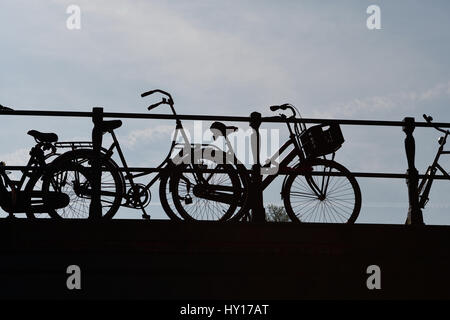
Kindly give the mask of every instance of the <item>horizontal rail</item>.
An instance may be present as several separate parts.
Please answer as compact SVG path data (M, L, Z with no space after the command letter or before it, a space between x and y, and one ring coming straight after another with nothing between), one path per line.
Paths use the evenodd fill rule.
M184 120L224 121L241 122L249 122L251 118L242 116L198 115L177 115L137 113L127 113L105 112L103 114L103 118L148 119L173 120L179 119ZM260 121L270 123L285 123L286 121L290 123L317 123L349 125L380 126L398 126L402 127L406 124L402 121L363 120L335 119L309 118L293 118L283 119L277 116L275 117L262 117ZM92 117L93 113L91 112L63 111L49 111L37 110L33 111L29 110L16 110L12 111L0 111L0 115L27 116L46 116L69 117ZM433 125L426 122L414 122L415 127L431 127L436 126L444 128L450 128L450 123L433 122Z
M352 172L351 175L355 177L372 178L398 178L403 179L408 178L408 175L403 173L389 173L379 172L375 173L365 172ZM305 173L316 176L346 176L346 173L332 172L325 172L315 171L307 172L301 169L297 171L295 170L290 169L286 170L280 170L275 174L282 175L305 175ZM125 172L147 173L164 172L174 172L174 168L155 168L133 167L126 168L121 167L113 169L116 171ZM194 169L186 169L179 170L182 172L186 172L223 173L227 173L230 171L223 169L206 169L202 168ZM34 171L26 166L3 166L2 169L16 171ZM240 172L253 173L251 169L245 169L234 168L232 172ZM442 180L449 180L448 176L441 175L437 175L432 177L433 179ZM418 178L425 178L430 177L429 175L419 174ZM102 168L102 171L113 171L110 169ZM35 170L39 170L39 168L33 168Z
M439 128L450 128L450 123L435 123L423 122L415 122L415 118L407 117L400 121L364 120L308 118L300 118L280 116L262 117L259 112L252 112L250 117L236 116L182 115L176 115L172 105L173 115L163 114L103 112L103 108L93 108L91 112L26 110L1 110L0 115L75 117L91 118L94 125L92 133L92 146L94 153L92 164L92 199L89 209L89 218L100 218L101 206L100 197L101 171L110 171L101 168L102 126L103 118L144 119L177 120L177 127L181 126L178 120L197 120L212 121L245 122L255 131L256 135L252 135L252 142L257 146L255 155L259 155L259 130L261 123L312 123L324 125L338 124L343 125L378 126L401 127L406 135L405 142L405 149L408 162L408 169L406 173L365 172L357 172L351 173L354 177L373 178L391 178L406 179L408 190L409 207L406 224L423 225L423 216L419 205L418 184L418 178L426 178L440 180L449 180L447 174L435 176L425 175L419 175L414 164L415 141L412 133L417 127L434 128L446 133L446 138L449 133ZM263 175L303 175L326 176L345 176L349 173L307 171L307 167L283 168L277 171L276 166L260 170L259 156L257 160L252 170L236 168L219 170L215 169L201 169L197 168L191 169L179 168L185 172L222 172L239 171L249 173L251 177L249 201L253 203L251 207L252 221L265 221L264 207L262 199L261 179ZM173 171L173 167L165 168L136 168L117 168L113 170L124 172L139 172L136 177L155 172ZM2 169L27 171L32 170L38 170L43 174L46 167L37 167L33 168L8 166ZM143 218L149 217L144 210Z

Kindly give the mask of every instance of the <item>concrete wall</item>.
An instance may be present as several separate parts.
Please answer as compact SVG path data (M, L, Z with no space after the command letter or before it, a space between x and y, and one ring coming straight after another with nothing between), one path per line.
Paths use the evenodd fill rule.
M85 221L30 221L18 219L13 221L0 221L0 298L58 298L81 299L85 298L176 299L290 299L371 299L450 298L450 227L438 226L413 227L400 225L332 225L280 223L253 224L245 223L177 223L170 221L134 221L120 220L97 223ZM67 290L66 283L68 276L66 270L69 265L78 265L81 269L81 290ZM378 265L381 271L381 290L369 290L365 283L369 275L366 270L369 265Z

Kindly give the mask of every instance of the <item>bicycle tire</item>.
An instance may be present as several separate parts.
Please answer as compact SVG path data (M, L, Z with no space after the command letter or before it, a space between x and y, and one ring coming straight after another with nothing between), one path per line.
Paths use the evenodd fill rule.
M30 194L33 190L37 191L41 191L42 189L42 176L40 175L32 175L27 183L25 187L25 194ZM51 218L49 214L47 213L38 213L32 212L30 207L30 209L26 211L26 215L27 219L46 218Z
M176 213L176 208L172 198L169 185L170 181L170 175L168 174L161 174L160 178L159 191L159 196L161 205L166 214L170 219L176 221L180 221L184 219L181 216Z
M221 184L214 184L220 188L226 188L231 192L224 193L228 198L230 203L224 203L203 197L199 197L193 193L189 195L192 200L194 210L187 210L188 205L186 201L186 196L181 195L187 191L185 189L188 184L185 179L187 179L192 183L193 179L188 176L193 174L182 171L186 168L198 169L198 164L192 165L180 165L176 173L172 175L171 179L173 179L172 195L175 206L179 214L184 220L193 221L207 220L208 221L225 221L230 219L235 212L241 191L240 180L236 171L231 165L223 164L216 164L215 168L220 169L224 169L226 173L206 173L208 181L212 179ZM225 176L229 176L229 185L222 184ZM193 190L198 184L194 183ZM207 210L212 208L212 210Z
M53 190L68 193L71 199L69 204L66 208L49 210L49 215L56 219L79 218L84 219L89 218L90 200L90 196L77 191L77 187L87 189L92 185L92 170L89 164L95 156L93 150L87 149L77 149L79 150L70 151L62 155L52 163L52 169L43 176L42 190L45 192ZM101 195L102 213L102 219L110 219L115 215L119 208L125 191L122 174L117 170L118 166L112 159L102 161L101 191L109 194ZM74 180L66 180L69 175L75 179L78 174L84 177L78 181ZM65 180L58 180L59 177Z
M313 171L334 172L344 174L341 176L334 175L326 176L316 176L308 174L296 175L290 175L287 179L282 191L285 209L288 215L293 222L334 223L342 223L353 224L356 220L359 214L361 207L361 193L360 188L355 178L348 169L335 161L323 159L314 159L298 166L298 168L307 168L311 167ZM321 185L320 193L327 192L319 196L312 190ZM293 187L299 190L300 191L293 191ZM293 201L296 197L300 199Z

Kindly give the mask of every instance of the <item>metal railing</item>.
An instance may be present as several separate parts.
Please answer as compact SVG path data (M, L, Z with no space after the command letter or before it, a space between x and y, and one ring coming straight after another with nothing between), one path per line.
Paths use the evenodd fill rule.
M413 134L416 127L434 127L426 122L416 122L414 118L408 117L401 121L360 120L305 118L294 118L283 119L279 117L262 117L260 113L254 112L248 117L237 116L185 115L175 115L132 113L104 112L102 107L94 107L92 112L62 111L0 110L0 115L23 116L68 117L78 117L91 118L94 124L92 135L93 148L97 156L92 162L93 171L95 175L92 182L93 188L89 214L90 219L101 218L100 188L101 172L100 158L102 141L102 132L96 129L96 125L106 118L139 119L181 120L223 121L238 122L247 122L256 131L256 139L259 139L259 130L261 123L288 123L331 124L365 126L378 126L401 127L405 135L405 150L408 167L405 174L398 173L370 172L351 172L354 177L376 178L405 179L407 184L409 205L406 224L413 225L422 225L424 220L419 206L418 183L419 178L425 177L425 175L419 175L415 165L415 142ZM251 208L253 221L265 221L265 215L262 191L260 187L261 181L261 165L258 160L249 171L251 175L251 193L248 198L252 203ZM159 172L168 169L154 168L129 167L131 168L118 168L119 171L129 170L135 172ZM5 166L4 169L15 170L23 170L25 166ZM434 123L434 125L443 128L450 128L450 123ZM433 179L449 179L442 175L435 175ZM288 175L294 173L279 171L280 175ZM312 172L311 175L324 175L319 172Z

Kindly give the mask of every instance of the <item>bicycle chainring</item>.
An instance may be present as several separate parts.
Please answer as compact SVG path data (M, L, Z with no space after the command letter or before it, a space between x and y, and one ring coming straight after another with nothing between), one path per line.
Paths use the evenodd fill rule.
M134 188L130 186L125 197L126 201L123 205L127 207L132 208L139 209L144 208L150 203L151 199L151 193L149 189L145 189L145 185L141 184L135 184Z

